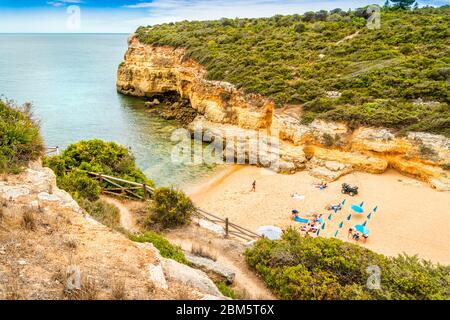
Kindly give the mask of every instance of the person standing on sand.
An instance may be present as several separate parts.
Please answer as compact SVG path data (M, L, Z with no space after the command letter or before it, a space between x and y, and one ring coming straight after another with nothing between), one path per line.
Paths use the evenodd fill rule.
M348 239L353 238L353 229L351 228L349 228L348 233Z
M251 192L256 192L256 179L252 184L252 188Z

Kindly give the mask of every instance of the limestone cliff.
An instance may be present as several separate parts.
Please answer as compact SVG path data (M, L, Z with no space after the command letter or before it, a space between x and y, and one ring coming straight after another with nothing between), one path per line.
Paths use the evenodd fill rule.
M117 86L119 92L126 94L145 97L163 93L176 93L188 100L199 115L189 128L200 128L204 132L222 139L233 136L236 141L231 145L238 150L242 148L250 161L250 152L258 144L253 131L261 129L281 139L276 147L263 142L263 151L259 151L258 160L254 164L271 166L271 159L279 155L279 160L276 166L277 171L289 173L306 168L315 176L329 180L334 180L355 170L377 173L383 173L389 167L428 182L434 187L440 190L450 190L450 175L448 169L450 162L450 140L442 136L423 133L410 133L405 136L399 136L392 130L380 128L362 128L352 131L345 124L325 122L318 120L309 125L303 125L298 117L274 108L274 104L269 100L257 95L246 94L232 85L227 83L206 80L206 70L200 64L184 56L184 49L165 46L147 45L140 43L136 36L131 36L129 40L129 48L125 56L125 61L119 66Z
M123 234L113 231L86 215L68 193L57 188L54 172L36 163L19 175L5 175L0 182L0 299L23 299L27 300L66 299L195 299L222 297L215 285L203 272L161 257L158 251L150 244L141 244L132 242Z

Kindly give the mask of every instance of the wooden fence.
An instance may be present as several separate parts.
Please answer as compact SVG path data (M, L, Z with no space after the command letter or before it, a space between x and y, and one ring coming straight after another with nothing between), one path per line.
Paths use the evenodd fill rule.
M104 183L109 185L106 187L102 186L102 193L128 198L130 199L149 200L154 189L144 184L130 181L94 172L86 172L91 176L98 180L103 184ZM136 192L142 190L142 194Z
M228 218L223 219L215 215L198 208L196 213L199 217L224 227L226 237L233 236L240 238L244 240L249 241L254 240L260 238L259 235L247 229L236 224L230 222Z
M44 150L45 157L46 156L53 156L57 155L56 156L60 154L60 150L59 147L46 147Z

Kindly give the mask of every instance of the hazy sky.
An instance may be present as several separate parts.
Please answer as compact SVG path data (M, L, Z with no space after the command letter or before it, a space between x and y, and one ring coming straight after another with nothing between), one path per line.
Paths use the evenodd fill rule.
M172 21L217 19L223 17L262 17L280 14L301 13L312 10L340 8L345 9L360 7L369 4L383 4L386 0L33 0L0 0L0 33L31 32L85 32L132 33L139 25L149 25ZM450 0L419 0L420 5L439 5L450 4Z

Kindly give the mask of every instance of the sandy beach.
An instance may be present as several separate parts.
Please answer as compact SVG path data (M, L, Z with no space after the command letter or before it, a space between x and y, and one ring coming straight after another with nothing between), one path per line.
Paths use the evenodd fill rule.
M290 214L293 209L299 210L301 218L310 218L314 213L323 214L326 222L326 228L321 232L321 236L332 237L338 229L338 239L355 242L347 239L348 229L367 220L367 214L377 205L378 211L373 214L367 225L370 230L370 236L366 243L356 242L379 253L393 256L404 253L444 264L450 264L450 193L435 191L425 184L391 170L381 175L355 173L348 175L333 183L325 190L316 189L313 184L319 180L311 176L306 172L301 172L294 175L284 175L276 174L266 169L247 166L230 166L217 174L214 178L204 182L190 189L189 195L199 207L223 217L227 217L233 222L253 230L265 225L272 225L284 228L291 226L298 229L303 225L290 220ZM352 198L341 194L341 183L346 183L359 186L360 194ZM331 222L327 219L330 212L324 209L329 204L336 204L346 199L344 209L333 215ZM366 212L362 214L353 214L350 222L346 219L351 210L349 206L363 202ZM304 196L304 200L292 199L294 193ZM253 180L257 181L256 192L251 192ZM339 229L338 225L344 220L343 228Z

